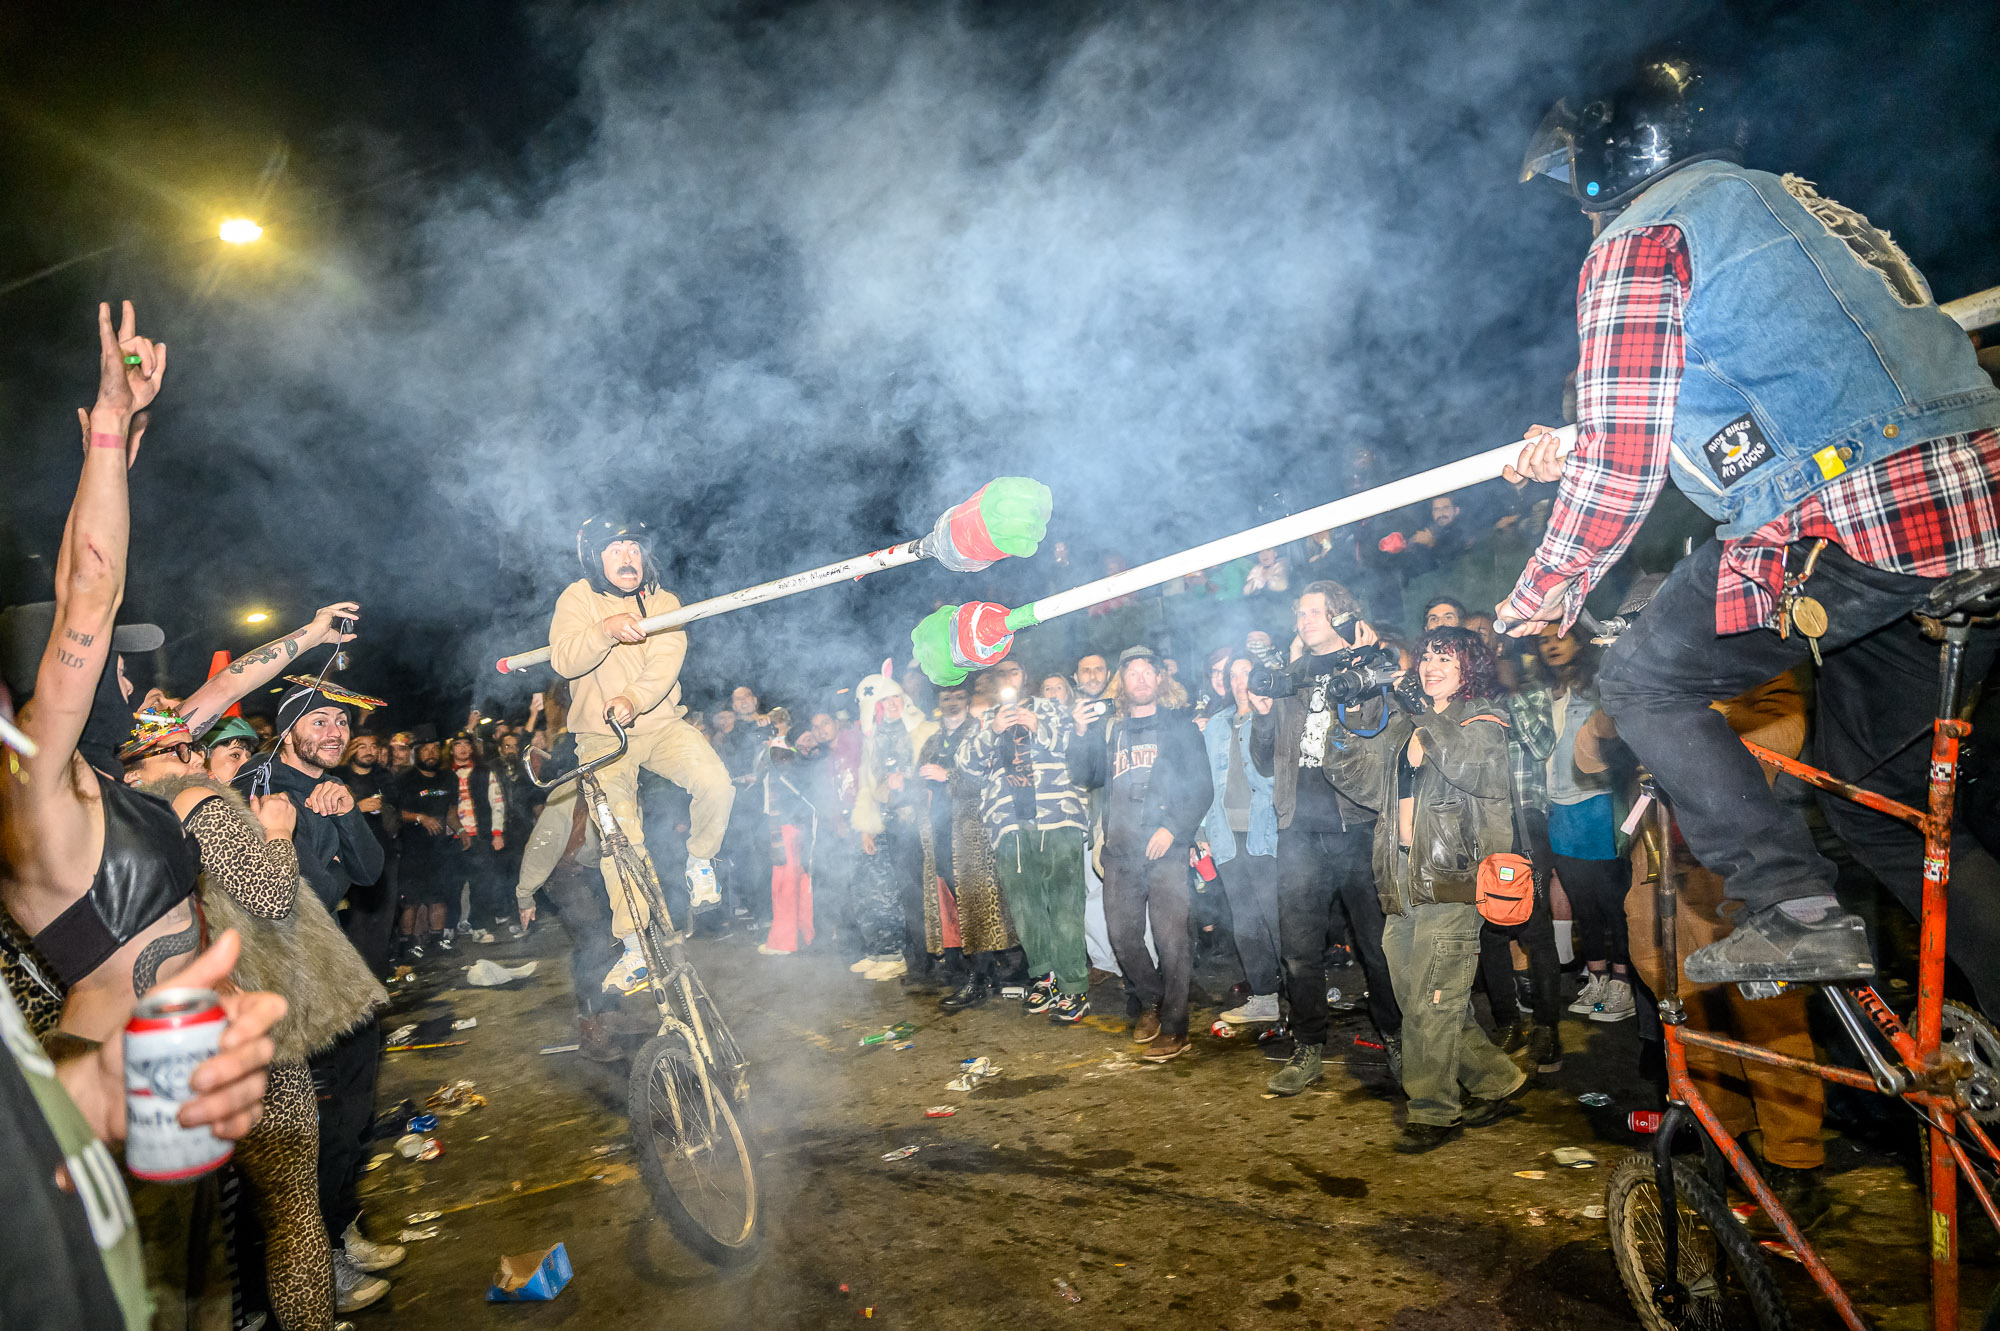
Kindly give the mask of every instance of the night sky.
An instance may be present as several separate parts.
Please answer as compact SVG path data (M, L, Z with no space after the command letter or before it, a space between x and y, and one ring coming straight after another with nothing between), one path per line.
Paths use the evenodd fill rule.
M2000 35L1996 6L1763 5L1435 5L1179 4L647 4L537 7L433 0L417 4L0 7L0 288L90 251L109 251L0 294L0 596L42 599L75 473L73 411L94 383L93 302L129 296L172 351L170 378L137 470L128 617L165 626L174 682L189 688L216 647L239 651L272 634L240 624L252 605L290 629L322 602L352 595L367 607L350 682L394 698L393 722L455 719L469 702L516 707L534 685L493 675L493 657L540 644L555 592L576 573L569 537L589 513L616 506L655 525L671 583L690 600L921 534L935 514L994 474L1037 474L1058 494L1053 532L1081 553L1149 558L1345 492L1362 444L1394 475L1512 438L1531 420L1558 420L1586 222L1555 189L1515 183L1522 148L1541 111L1670 39L1715 64L1751 128L1750 165L1801 174L1894 233L1945 299L2000 283L2000 112L1991 93ZM1068 586L1046 554L983 581L912 569L732 616L697 629L687 679L710 700L740 675L777 694L846 679L893 650L934 602L984 596L1012 603ZM236 213L267 226L257 245L226 251L213 229Z

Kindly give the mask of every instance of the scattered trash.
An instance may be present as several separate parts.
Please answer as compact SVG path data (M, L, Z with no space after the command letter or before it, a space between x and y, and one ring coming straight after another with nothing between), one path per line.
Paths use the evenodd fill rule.
M1761 1208L1757 1203L1745 1201L1731 1204L1730 1209L1733 1215L1740 1221L1747 1222L1753 1219L1761 1213Z
M393 1152L385 1152L373 1156L364 1167L365 1171L371 1172L379 1169L395 1157Z
M407 1218L408 1224L419 1225L440 1219L443 1212L435 1210L411 1213Z
M543 1055L550 1055L575 1052L580 1051L580 1043L566 1043L541 1047L539 1052Z
M1540 1227L1545 1226L1547 1222L1540 1208L1529 1208L1526 1213L1527 1223L1532 1226Z
M484 1097L475 1093L475 1081L464 1078L442 1084L426 1098L425 1104L428 1109L436 1110L470 1105L474 1107L483 1106L486 1102Z
M1664 1116L1662 1111L1652 1110L1636 1110L1629 1112L1627 1120L1628 1129L1636 1134L1649 1135L1658 1133Z
M850 1292L849 1284L843 1283L839 1285L839 1292L844 1294Z
M409 1159L416 1159L423 1147L424 1139L416 1133L408 1133L399 1138L395 1144L397 1152Z
M409 982L414 982L417 978L413 967L406 965L397 965L390 983Z
M515 967L505 967L490 959L483 958L466 968L466 979L469 984L479 987L494 987L507 984L514 980L528 978L536 972L538 962L530 961Z
M1054 1283L1058 1291L1066 1301L1072 1304L1081 1304L1082 1296L1065 1280L1057 1278Z
M1759 1246L1770 1253L1797 1263L1803 1264L1803 1260L1795 1250L1787 1243L1780 1240L1765 1239L1759 1241Z
M445 1152L441 1141L435 1138L424 1139L416 1159L427 1162L437 1159Z
M408 1123L408 1131L413 1134L421 1134L434 1131L438 1125L438 1117L432 1113L425 1113L411 1118Z
M406 1227L399 1231L396 1237L398 1242L412 1242L431 1239L437 1237L441 1227L434 1225L424 1227Z
M1577 1098L1580 1103L1590 1107L1597 1108L1605 1107L1613 1104L1613 1097L1609 1094L1597 1091L1581 1093Z
M1025 987L1017 985L1002 986L1000 996L1004 999L1019 1000L1025 996Z
M402 1052L418 1050L430 1050L462 1046L469 1042L462 1040L455 1041L420 1044L413 1044L391 1045L385 1047L385 1052Z
M881 1157L885 1161L896 1161L908 1158L918 1152L920 1145L910 1145L887 1153Z
M453 1031L459 1031L476 1028L479 1020L474 1016L454 1021L452 1027Z
M1544 1180L1547 1176L1547 1171L1538 1169L1528 1169L1524 1170L1514 1171L1514 1177L1531 1180Z
M1370 1049L1386 1053L1386 1047L1383 1043L1356 1036L1353 1041L1354 1047Z
M622 1151L625 1147L623 1143L611 1143L594 1146L591 1151L592 1156L603 1157L608 1156Z
M548 1250L501 1258L499 1271L487 1294L488 1301L547 1301L555 1298L574 1276L565 1245L559 1242Z
M1234 1037L1236 1033L1235 1029L1219 1018L1211 1024L1210 1031L1211 1036L1221 1039L1229 1039Z
M404 1044L413 1038L417 1030L417 1023L409 1023L398 1027L389 1034L386 1043L393 1045Z
M1556 1163L1561 1167L1582 1169L1593 1167L1597 1162L1597 1157L1587 1148L1567 1146L1554 1148L1551 1154Z
M914 1040L907 1039L897 1042L889 1047L895 1051L905 1051L914 1047Z
M866 1319L873 1319L875 1313L875 1309L872 1305L863 1308L861 1316Z
M926 1118L942 1118L954 1116L957 1112L955 1107L948 1105L939 1105L928 1108L925 1112Z
M999 1073L1001 1069L992 1065L987 1057L965 1059L961 1063L961 1075L946 1084L946 1089L961 1092L970 1092L982 1081Z
M882 1031L865 1036L859 1041L859 1045L866 1047L886 1044L900 1040L906 1040L917 1032L918 1027L908 1022L900 1022Z
M1606 1207L1600 1204L1593 1204L1583 1208L1580 1214L1585 1218L1597 1220L1605 1219L1607 1214Z

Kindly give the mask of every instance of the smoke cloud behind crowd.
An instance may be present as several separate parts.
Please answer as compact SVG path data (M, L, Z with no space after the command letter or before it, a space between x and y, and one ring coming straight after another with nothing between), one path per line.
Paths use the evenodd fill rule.
M508 696L491 658L538 644L584 516L617 509L653 524L674 586L689 600L922 533L941 509L996 474L1048 481L1079 570L1061 575L1047 556L988 582L914 569L722 619L698 630L692 677L827 678L819 663L877 661L936 600L1032 598L1094 574L1105 551L1146 559L1351 489L1363 446L1394 476L1555 420L1574 353L1573 282L1589 227L1559 193L1514 181L1525 140L1545 104L1665 39L1728 58L1752 130L1751 165L1799 171L1894 230L1946 298L1991 283L1996 110L1982 83L1995 38L1990 8L1948 7L1909 18L1892 37L1860 31L1862 7L1721 14L1717 7L1438 6L1158 3L1064 7L1064 19L989 6L863 3L749 6L658 4L528 11L543 67L518 72L569 90L503 161L422 170L392 126L328 124L321 139L292 145L339 216L257 282L223 282L196 304L155 282L147 315L175 347L173 396L137 475L134 607L170 623L179 598L288 597L303 612L338 593L368 605L376 655L450 699ZM8 411L35 480L7 502L28 546L52 547L70 469L59 397L34 419ZM62 334L70 377L88 368L84 301L132 289L91 286Z

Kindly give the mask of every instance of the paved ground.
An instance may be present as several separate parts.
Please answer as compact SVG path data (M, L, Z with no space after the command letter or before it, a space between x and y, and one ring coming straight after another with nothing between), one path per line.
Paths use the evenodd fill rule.
M374 1235L389 1237L415 1212L442 1211L437 1238L413 1243L389 1301L356 1317L362 1331L436 1327L779 1328L875 1324L916 1328L1070 1325L1116 1327L1618 1328L1636 1324L1609 1257L1602 1221L1586 1217L1629 1138L1623 1112L1639 1103L1632 1026L1566 1025L1573 1051L1565 1069L1527 1097L1527 1112L1417 1159L1388 1152L1401 1109L1372 1050L1352 1049L1319 1089L1290 1101L1261 1096L1270 1065L1250 1041L1198 1037L1192 1054L1159 1068L1134 1062L1119 1019L1063 1030L999 1002L953 1017L923 999L852 977L830 956L763 959L742 936L694 944L694 958L755 1065L750 1115L767 1209L763 1252L748 1266L718 1271L687 1253L653 1214L624 1133L625 1070L538 1050L574 1038L564 936L553 926L522 943L470 950L505 961L537 957L539 973L507 990L469 989L458 971L433 967L402 990L386 1024L477 1017L461 1048L387 1056L384 1106L466 1076L490 1105L441 1126L445 1156L428 1164L391 1160L366 1178ZM1881 1327L1920 1327L1924 1272L1917 1199L1896 1156L1841 1141L1833 1150L1839 1206L1821 1231L1837 1269L1855 1278L1869 1316ZM566 1243L577 1278L552 1305L487 1305L482 1296L500 1256L560 1242ZM961 1057L986 1054L1005 1072L969 1096L944 1089ZM922 1026L909 1051L858 1048L859 1036L903 1019ZM1588 1145L1603 1163L1589 1170L1556 1169L1548 1153L1560 1145ZM1787 1262L1800 1326L1830 1325ZM1995 1274L1988 1242L1966 1283L1982 1299ZM1589 1110L1575 1096L1593 1088L1614 1094L1613 1108ZM927 1121L925 1106L954 1103L957 1116ZM922 1148L901 1162L880 1157L907 1144ZM1351 1040L1365 1025L1350 1018L1335 1038Z

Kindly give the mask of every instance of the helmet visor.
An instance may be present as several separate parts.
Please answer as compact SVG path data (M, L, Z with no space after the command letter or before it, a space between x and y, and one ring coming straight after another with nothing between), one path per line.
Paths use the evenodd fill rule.
M1518 181L1525 183L1539 174L1567 187L1571 184L1576 148L1577 117L1565 100L1558 100L1547 111L1529 142L1521 167Z

